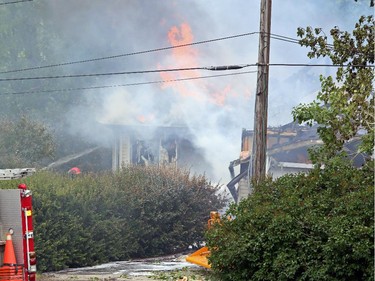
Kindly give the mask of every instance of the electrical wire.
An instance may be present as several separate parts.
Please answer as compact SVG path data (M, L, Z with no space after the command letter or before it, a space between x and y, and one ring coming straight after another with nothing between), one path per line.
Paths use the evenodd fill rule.
M375 65L363 65L345 64L314 64L296 63L269 63L268 66L273 66L277 67L277 66L296 67L349 67L368 68L374 68L375 66ZM261 64L256 64L261 66L263 65Z
M297 39L296 41L294 40L281 38L270 36L271 40L272 39L278 40L290 43L299 44L299 42Z
M14 81L37 80L50 79L73 78L91 77L106 76L122 75L139 74L151 73L170 72L180 71L203 70L209 70L213 71L230 70L239 69L251 66L256 66L256 64L248 65L234 65L222 66L200 67L179 68L165 69L152 70L134 71L110 72L106 73L102 73L80 74L62 75L50 76L26 77L6 78L0 78L0 82L9 81Z
M0 74L20 72L24 71L41 69L55 67L71 65L85 63L118 58L149 53L168 50L178 48L186 47L190 46L210 43L225 40L237 38L252 35L258 34L261 32L249 32L247 33L234 35L212 39L194 42L192 43L178 45L174 46L164 47L153 49L122 54L115 55L96 58L81 60L67 62L47 65L24 68L12 70L0 71ZM291 43L299 44L299 40L289 37L271 33L270 36L272 39L279 40ZM26 0L31 1L33 0Z
M231 76L239 75L244 74L255 73L258 71L244 71L242 72L231 73L205 76L184 78L165 80L153 81L133 83L122 84L112 85L97 86L87 87L71 88L63 89L41 90L28 91L8 93L0 93L0 95L19 95L28 94L41 93L62 92L88 90L100 89L109 88L123 87L134 86L147 85L154 84L169 83L187 81L218 77Z
M26 77L4 78L0 78L0 82L11 81L39 80L50 79L73 78L93 77L104 76L124 75L154 73L183 71L202 70L216 71L233 70L239 69L247 67L258 66L293 67L351 67L370 68L374 68L374 65L362 65L340 64L315 64L293 63L274 63L264 64L256 63L254 64L232 65L222 66L200 67L178 68L153 70L131 71L113 72L101 73L77 74L66 75L46 76Z
M34 0L20 0L18 1L4 2L0 3L0 5L14 4L19 3L26 2L30 2Z
M291 43L300 44L300 40L298 39L293 38L281 35L275 34L270 33L270 38L273 39L287 42ZM326 46L330 47L328 48L333 48L333 44L328 44L327 42Z
M294 38L281 35L271 33L269 34L271 39L279 40L293 43L297 43L298 44L300 40Z
M172 46L164 47L153 49L122 54L115 55L96 58L81 60L67 62L63 63L51 64L49 65L32 67L19 69L14 70L0 71L0 74L19 72L31 70L43 69L46 68L64 66L84 63L117 58L130 56L149 53L179 48L196 45L205 44L225 40L237 38L252 35L260 33L258 32L250 32L248 33L238 34L219 38L200 41L195 42L191 43Z

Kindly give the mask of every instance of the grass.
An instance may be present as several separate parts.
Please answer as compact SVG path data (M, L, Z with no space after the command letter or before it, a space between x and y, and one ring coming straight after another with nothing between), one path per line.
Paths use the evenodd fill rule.
M153 275L148 278L155 280L176 281L184 280L193 281L215 281L211 275L210 271L209 271L205 269L198 269L190 268L186 267L179 270L168 271L158 272L154 272L154 275Z

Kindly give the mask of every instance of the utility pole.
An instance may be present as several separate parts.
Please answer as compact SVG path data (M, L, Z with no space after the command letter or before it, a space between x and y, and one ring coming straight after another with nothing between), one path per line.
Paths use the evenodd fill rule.
M271 12L272 0L261 0L260 11L260 29L259 40L258 63L257 86L256 91L255 108L254 129L251 165L252 163L252 177L257 181L265 178L266 168L267 133L268 102L268 91L269 69L270 42L271 20Z

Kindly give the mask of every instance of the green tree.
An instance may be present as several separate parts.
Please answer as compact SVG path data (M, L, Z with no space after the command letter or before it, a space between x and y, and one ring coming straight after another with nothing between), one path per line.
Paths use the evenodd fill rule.
M4 168L36 167L40 167L53 158L55 145L55 142L50 130L42 123L28 119L25 115L19 121L13 121L6 119L0 120L0 166Z
M298 28L298 36L302 38L300 44L312 49L308 53L309 58L329 57L334 65L339 65L335 79L331 76L325 77L321 74L320 79L322 88L318 95L316 100L309 104L302 104L294 108L293 113L294 119L301 123L306 122L311 125L318 123L318 134L325 144L312 153L312 160L316 162L324 162L342 151L345 143L355 138L359 138L361 142L358 150L369 155L373 154L374 134L374 89L373 85L374 75L374 19L372 15L367 17L361 16L352 33L341 31L337 26L330 31L334 44L328 44L328 38L320 28Z
M73 70L66 67L45 67L78 59L77 54L85 53L87 49L83 48L81 52L76 45L70 52L60 28L63 23L59 21L59 17L50 16L55 12L55 4L51 1L23 1L25 2L9 5L0 5L0 17L1 21L0 30L0 76L4 79L9 78L47 76L62 75ZM15 120L19 119L21 115L26 115L30 118L40 120L53 129L56 145L55 153L57 157L62 157L85 149L93 146L90 142L76 136L69 130L70 123L75 122L79 123L82 119L89 118L86 113L84 116L68 114L72 108L80 107L84 109L92 108L98 103L94 95L89 100L79 91L49 91L53 90L83 87L85 81L73 79L50 79L30 80L24 79L13 81L1 81L0 86L0 118ZM86 85L92 85L94 80L89 80ZM92 66L92 70L99 71L97 66ZM96 57L90 51L92 57Z
M374 280L374 208L374 170L368 166L361 170L352 167L346 162L328 164L324 170L316 169L309 174L288 175L273 181L269 179L256 187L253 195L230 208L228 214L232 219L225 218L211 230L207 232L207 240L211 253L209 260L213 270L221 280L235 281L252 280L294 280Z
M64 50L64 43L56 25L56 19L49 16L52 12L53 2L26 1L21 3L10 5L4 5L0 7L0 16L1 20L0 31L0 72L1 78L8 78L46 76L60 75L66 73L67 69L60 67L43 67L45 66L58 64L65 61L71 60L71 55ZM1 102L0 107L0 117L14 119L24 114L53 125L57 128L65 128L64 116L71 106L79 105L86 99L80 94L65 91L59 92L48 92L53 89L73 88L77 86L74 81L63 79L42 79L40 80L27 80L5 81L0 83Z

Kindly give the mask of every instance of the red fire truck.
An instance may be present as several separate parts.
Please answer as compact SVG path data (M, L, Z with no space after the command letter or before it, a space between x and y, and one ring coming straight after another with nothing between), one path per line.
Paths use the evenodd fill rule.
M25 184L20 184L14 189L0 189L0 281L10 280L15 281L36 281L36 256L34 248L34 240L32 212L32 194ZM36 170L27 168L25 169L0 169L0 180L6 180L20 178L27 176L33 173Z

